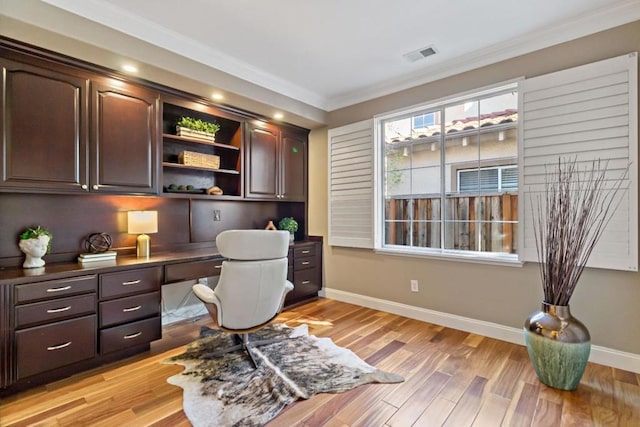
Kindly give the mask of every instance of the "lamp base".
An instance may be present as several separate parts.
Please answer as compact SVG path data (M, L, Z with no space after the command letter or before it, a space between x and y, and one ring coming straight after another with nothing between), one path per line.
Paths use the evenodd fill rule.
M149 258L150 252L150 237L145 234L140 234L137 238L137 258Z

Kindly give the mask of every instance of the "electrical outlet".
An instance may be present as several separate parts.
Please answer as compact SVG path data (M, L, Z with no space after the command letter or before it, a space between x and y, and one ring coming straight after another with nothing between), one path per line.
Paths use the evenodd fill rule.
M413 279L410 281L411 287L411 291L414 292L419 292L419 289L418 280Z
M213 220L216 221L221 221L221 211L217 209L213 211Z

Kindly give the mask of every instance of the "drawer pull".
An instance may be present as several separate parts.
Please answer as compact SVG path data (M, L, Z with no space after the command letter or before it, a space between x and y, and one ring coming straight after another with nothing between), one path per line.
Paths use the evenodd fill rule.
M222 269L222 265L217 265L216 264L215 269Z
M310 263L310 261L304 261L300 264L305 265L309 265Z
M136 311L142 308L141 304L140 306L139 304L138 306L127 308L122 309L123 312L129 312Z
M309 254L310 252L310 250L302 250L301 253L304 254Z
M139 279L137 280L122 282L123 287L124 286L126 286L138 284L142 281Z
M58 292L67 290L71 289L71 286L65 286L63 287L53 288L49 288L45 291L48 292Z
M70 344L71 346L72 341L69 341L69 342L55 346L53 346L47 347L47 351L52 351L61 349L69 346Z
M127 339L132 339L138 337L142 335L142 332L138 332L133 334L127 335L126 335L122 338Z
M310 282L309 280L305 280L300 283L303 285L305 285L310 283Z
M71 309L71 306L66 306L68 307L64 307L55 309L49 309L48 308L47 313L57 313L67 311Z

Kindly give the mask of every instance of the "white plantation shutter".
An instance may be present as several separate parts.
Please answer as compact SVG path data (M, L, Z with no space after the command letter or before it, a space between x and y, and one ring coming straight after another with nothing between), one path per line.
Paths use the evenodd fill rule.
M523 261L538 261L533 230L532 205L544 190L545 168L549 170L558 165L558 158L570 159L577 158L581 169L590 165L595 158L608 163L608 175L613 179L621 176L630 161L631 166L620 205L591 256L588 266L632 271L638 271L638 203L637 104L638 100L637 83L637 53L622 56L522 81L519 88L519 108L522 143L520 153L521 209Z
M328 134L329 166L329 236L328 241L329 245L336 246L367 248L374 248L374 157L373 120L367 120L361 122L329 130Z

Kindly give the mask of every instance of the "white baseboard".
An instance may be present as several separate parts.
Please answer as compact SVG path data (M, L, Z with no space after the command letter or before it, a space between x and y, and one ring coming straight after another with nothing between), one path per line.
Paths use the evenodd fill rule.
M319 295L329 298L410 318L452 328L517 344L524 345L523 330L498 324L408 305L329 288L324 288ZM599 346L592 345L589 361L596 363L640 374L640 355Z

